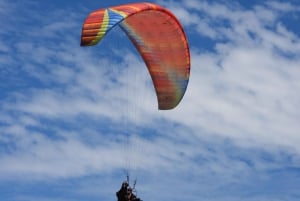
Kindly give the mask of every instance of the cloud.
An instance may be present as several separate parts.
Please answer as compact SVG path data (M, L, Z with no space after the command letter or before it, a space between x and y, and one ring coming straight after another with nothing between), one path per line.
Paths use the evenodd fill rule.
M266 2L266 6L267 4L271 9L284 12L288 12L299 11L300 9L300 7L290 2L284 2L270 1L271 2Z
M183 103L183 107L188 108L185 115L180 115L180 120L195 128L204 128L209 132L218 133L223 136L229 136L238 140L247 141L253 145L259 143L280 146L292 147L298 152L299 137L297 132L299 128L296 122L300 114L292 108L297 108L299 97L295 92L299 90L299 86L294 82L298 79L299 61L298 55L299 37L285 27L284 22L279 20L283 14L263 6L255 6L253 10L246 10L238 6L229 6L225 4L211 3L204 1L186 1L181 9L199 19L200 24L204 23L218 33L219 37L212 33L211 38L221 41L215 43L215 53L198 53L193 40L190 45L197 51L192 52L192 68L191 79L187 95ZM197 23L193 21L190 23L186 23L187 29ZM201 15L207 16L208 21L201 20ZM169 7L178 6L179 4L171 3ZM216 24L217 21L229 23ZM195 10L200 11L197 17Z
M291 188L276 186L279 181L291 185L299 185L298 175L289 169L299 169L299 114L298 109L299 101L299 36L287 26L282 17L288 12L297 12L291 4L278 5L275 1L248 9L238 4L231 5L224 3L188 0L180 3L160 1L177 15L183 23L190 40L192 64L190 81L186 95L176 110L169 111L157 111L156 99L151 80L142 60L118 30L109 34L110 39L103 40L101 45L89 48L79 48L79 32L73 31L81 29L82 13L71 12L66 17L65 12L58 10L51 13L27 13L28 21L40 15L44 16L24 32L24 37L16 37L13 45L2 39L0 49L5 55L0 61L6 64L0 74L7 81L1 85L0 124L0 177L5 181L30 182L33 188L41 182L53 182L55 186L60 186L59 182L72 182L78 191L69 193L81 198L91 196L95 199L100 191L107 201L112 190L118 188L117 180L125 166L141 178L140 185L143 200L152 199L176 200L184 191L190 200L199 200L199 196L208 200L259 200L293 199L298 192ZM202 47L199 38L206 37L212 41L212 52ZM5 23L13 36L19 36L17 29ZM15 22L23 22L18 15L11 19ZM36 200L35 194L23 199ZM102 190L97 189L94 185L105 186ZM295 180L286 181L285 176ZM67 197L60 200L75 200ZM1 39L6 35L0 31ZM36 35L41 28L40 37ZM269 187L268 191L260 190Z

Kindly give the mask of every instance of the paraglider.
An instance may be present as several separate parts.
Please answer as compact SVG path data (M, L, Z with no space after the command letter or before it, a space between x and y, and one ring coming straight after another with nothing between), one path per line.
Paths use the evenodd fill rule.
M121 186L120 190L117 193L116 191L116 195L118 199L118 201L143 201L135 195L137 194L135 192L134 194L135 187L131 188L128 181L124 181Z
M188 42L183 29L180 23L177 19L171 12L160 6L152 3L147 3L135 3L112 7L105 9L101 9L91 12L84 21L81 38L81 46L89 46L96 45L113 27L118 25L125 32L137 49L144 61L147 67L152 79L157 96L158 104L158 109L163 110L172 109L178 105L185 93L188 83L190 72L190 55Z
M126 34L139 52L145 63L151 76L156 93L158 102L158 108L161 110L167 110L175 108L179 104L185 93L188 84L190 72L190 54L188 42L184 31L180 23L174 15L166 9L158 5L151 3L144 2L142 3L133 3L97 10L90 13L85 20L82 29L81 42L81 46L89 46L96 45L114 27L118 25ZM121 188L116 194L119 201L141 201L133 191L128 182L123 182Z

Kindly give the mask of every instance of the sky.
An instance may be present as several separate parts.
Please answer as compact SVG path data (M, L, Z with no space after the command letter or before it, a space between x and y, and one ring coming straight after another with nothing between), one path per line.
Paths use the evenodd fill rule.
M300 199L300 110L300 27L300 5L298 0L285 1L175 0L164 0L148 1L161 5L174 13L182 24L188 39L191 53L191 75L186 93L178 107L169 111L159 111L153 86L145 65L139 54L120 28L116 27L95 47L80 47L80 34L84 19L92 10L138 1L63 0L36 0L20 1L0 0L0 201L116 201L115 194L129 171L131 182L136 178L138 195L145 201L157 200L172 201L186 200L194 201L295 201Z

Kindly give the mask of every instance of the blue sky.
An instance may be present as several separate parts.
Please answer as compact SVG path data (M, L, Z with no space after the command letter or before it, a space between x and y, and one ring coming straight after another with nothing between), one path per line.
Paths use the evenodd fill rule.
M132 179L137 178L138 195L144 200L235 201L299 201L300 171L300 113L298 109L300 105L300 31L299 27L300 5L298 1L224 1L185 0L179 1L168 1L164 0L150 1L161 5L172 11L182 23L187 34L191 50L191 77L186 94L178 107L170 111L158 111L155 94L144 63L125 35L117 28L108 34L101 43L94 47L83 48L79 46L82 23L89 12L96 9L131 2L114 0L108 1L93 0L79 1L75 0L69 1L48 0L40 1L18 1L0 0L0 165L0 201L83 201L116 200L115 193L125 178L125 170L129 169Z

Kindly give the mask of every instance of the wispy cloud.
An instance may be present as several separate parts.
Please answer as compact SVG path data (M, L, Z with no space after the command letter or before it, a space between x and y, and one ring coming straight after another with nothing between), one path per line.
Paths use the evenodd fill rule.
M207 200L271 200L294 199L299 193L290 186L299 183L298 171L300 163L299 110L300 97L297 93L300 87L299 35L287 26L283 18L288 12L298 14L300 8L288 3L271 2L248 8L235 4L191 0L178 2L158 1L176 13L190 38L192 53L192 72L187 92L179 107L172 111L157 111L155 94L145 65L131 46L105 40L98 47L84 48L79 47L79 37L83 15L79 12L55 10L50 13L41 11L23 13L22 18L17 14L18 9L6 1L0 3L9 8L0 10L1 16L10 11L14 14L11 20L18 24L18 28L8 23L3 24L16 39L0 40L0 51L1 77L0 108L0 176L3 181L32 181L32 187L49 180L59 186L72 180L77 192L68 192L76 195L78 199L90 195L95 199L100 191L107 201L115 198L110 197L119 186L114 179L118 180L124 166L133 169L136 175L140 175L141 193L144 199L177 200L184 191L189 200L199 200L199 195ZM212 41L212 51L204 51L197 37L204 37ZM24 195L24 197L12 199L52 200L46 196ZM116 31L107 36L112 38L126 43L125 36ZM287 182L287 178L292 178L286 187L275 185L279 182ZM105 184L101 190L90 186L101 185L102 180ZM0 30L0 39L6 38L7 34ZM74 198L66 197L60 200L74 200ZM19 35L19 28L26 31ZM96 175L98 180L90 178ZM269 190L263 191L267 186Z
M190 11L193 16L197 15L195 10L200 11L197 18L203 22L201 14L205 16L204 23L216 32L210 35L221 42L215 43L216 53L198 53L194 43L190 43L196 50L192 55L192 71L191 82L186 99L190 97L189 104L190 110L183 120L223 135L233 137L237 139L244 139L249 142L249 138L255 139L256 144L260 142L286 146L290 146L297 150L299 137L297 120L300 114L295 110L299 102L299 98L296 92L300 89L297 83L299 72L299 36L286 28L281 18L285 9L279 11L263 6L255 6L253 10L247 10L238 6L230 7L225 4L211 3L204 1L187 1L182 9L186 12ZM292 7L283 3L282 7L290 8L290 12L298 12L297 7ZM192 114L194 120L189 122L187 117ZM179 8L179 4L171 4L173 6ZM187 29L193 25L186 23ZM219 20L226 23L216 24ZM197 112L192 108L197 105ZM204 124L198 124L201 120ZM214 34L218 32L219 37ZM210 19L206 23L205 19ZM197 22L192 20L192 24Z

